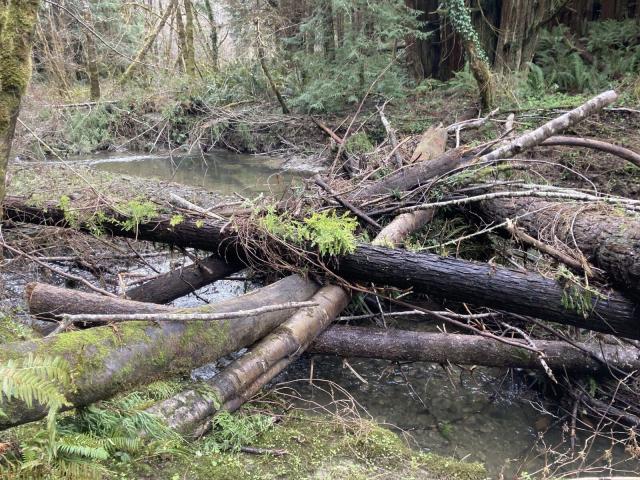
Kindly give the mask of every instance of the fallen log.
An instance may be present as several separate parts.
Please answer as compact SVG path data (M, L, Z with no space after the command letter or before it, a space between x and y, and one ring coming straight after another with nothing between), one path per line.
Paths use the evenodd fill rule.
M309 344L348 304L349 294L337 286L330 285L321 289L310 299L319 305L311 309L300 310L261 341L248 352L206 383L208 387L205 394L194 389L182 392L151 407L147 412L159 416L172 428L185 435L192 434L224 405L233 400L266 373L272 371L272 376L267 381L285 368L296 358L305 351ZM279 365L277 371L271 370L274 365Z
M478 365L493 367L532 369L543 369L538 355L526 348L517 348L495 340L473 335L419 332L393 329L378 329L362 327L352 327L333 325L320 334L310 346L308 352L312 353L350 357L373 358L395 361L430 362L443 364ZM603 344L578 344L582 349L587 350L590 354L561 341L535 340L535 345L542 353L548 366L556 371L594 372L608 369L606 365L626 370L635 370L640 368L640 350L634 347L625 347ZM530 346L527 342L514 339L509 339L525 346Z
M605 152L617 156L630 162L639 167L640 167L640 154L637 153L627 148L599 140L579 137L567 136L552 136L540 144L543 146L569 146L593 149Z
M640 338L640 313L633 302L614 292L605 293L603 297L594 298L589 311L577 311L566 308L568 295L581 294L567 289L557 281L534 273L524 273L497 266L424 253L418 253L360 244L353 253L339 257L332 265L336 273L347 279L405 288L446 299L499 309L592 330L633 338ZM187 217L178 225L172 228L169 222L170 216L139 224L139 238L212 251L220 249L223 244L229 258L233 258L239 248L230 229L223 230L226 224L215 220ZM50 225L66 225L63 212L53 204L37 208L13 197L5 205L6 216L11 219ZM116 230L110 233L132 236L132 232ZM50 305L44 311L54 310L56 306Z
M444 299L485 306L555 322L632 338L640 338L640 312L635 303L614 292L606 293L591 299L591 304L585 312L566 308L569 300L584 293L566 288L557 281L531 272L526 273L492 265L429 254L395 250L369 245L361 245L354 253L340 257L336 272L348 279L390 285L436 296Z
M535 238L546 239L551 245L556 238L571 248L577 248L597 267L605 271L613 282L620 288L627 292L636 300L640 300L640 221L635 217L617 214L612 209L571 203L554 202L528 198L515 198L511 199L492 199L475 205L475 211L489 221L500 222L518 217L517 226L523 228L527 233Z
M393 192L410 190L416 186L425 184L434 179L464 165L512 157L526 150L539 145L547 139L576 124L614 102L617 98L617 94L613 91L607 91L591 99L584 104L546 123L532 131L523 134L509 141L490 152L480 156L475 156L481 153L478 149L471 151L460 148L449 150L440 157L430 161L417 163L399 170L385 177L380 181L367 186L354 193L355 198L367 198L372 196L388 194Z
M291 310L280 311L219 322L131 322L114 327L106 326L65 333L38 340L5 344L0 351L0 364L12 359L23 359L29 354L63 357L73 369L73 389L63 392L74 407L86 405L111 396L134 386L146 383L200 366L255 342L292 315ZM317 285L298 276L293 275L254 292L216 304L197 308L199 312L231 312L244 309L254 309L265 305L307 300L317 289ZM0 430L42 418L47 414L46 409L36 403L30 407L22 403L14 401L2 406L6 416L0 417ZM105 297L105 299L145 311L149 308L149 304ZM103 305L96 294L94 305ZM65 306L73 308L73 302L65 302ZM32 293L38 290L37 286L32 289ZM156 306L164 310L168 307Z
M126 290L126 297L132 300L143 302L166 303L194 292L203 287L240 270L242 266L237 263L228 263L215 254L187 266L179 268L157 276L141 285Z

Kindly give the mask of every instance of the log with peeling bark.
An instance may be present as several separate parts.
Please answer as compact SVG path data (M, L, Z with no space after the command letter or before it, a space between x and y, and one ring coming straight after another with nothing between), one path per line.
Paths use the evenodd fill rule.
M493 199L474 205L475 210L489 221L501 222L505 219L512 219L518 217L517 225L535 238L548 239L552 242L558 239L570 248L579 248L586 258L596 266L605 271L613 282L636 300L640 300L640 221L637 217L616 213L610 208L526 198L515 198L511 199Z
M443 333L432 333L390 329L382 329L333 325L320 334L307 350L311 353L334 355L345 357L375 358L396 361L431 362L436 363L531 369L543 369L539 355L526 348L516 348L507 344L480 336ZM557 371L568 370L582 372L594 372L606 369L610 366L626 370L637 370L640 366L640 350L632 346L626 347L604 344L578 344L580 349L561 341L534 340L535 347L544 354L544 358L549 367ZM524 341L510 339L528 347L532 346Z
M130 288L126 291L126 297L132 300L143 302L166 303L194 292L201 288L240 270L243 266L237 262L228 263L217 255L212 255L190 265L172 270L166 273L157 276L141 285Z
M566 309L567 297L571 292L558 282L535 273L525 273L492 265L423 253L418 253L360 244L353 253L341 256L333 265L335 272L347 279L411 289L415 292L429 294L441 298L510 311L560 323L631 338L640 338L640 313L633 302L614 292L604 292L602 297L594 298L592 311L584 312ZM240 251L230 227L223 231L226 224L215 220L188 216L179 225L171 227L169 215L138 225L139 238L210 251L224 250L227 258ZM31 206L23 199L10 198L5 204L5 215L11 219L51 225L65 225L64 213L53 204L38 208ZM115 228L110 233L132 237L132 232Z
M73 369L74 377L73 389L63 392L73 406L87 405L137 385L143 384L200 366L255 342L267 334L290 316L292 311L280 311L219 322L130 322L116 327L106 326L65 333L37 340L5 344L0 351L0 363L12 359L20 359L30 354L63 356ZM254 292L213 305L199 307L197 311L226 312L257 308L265 305L308 300L317 290L317 284L294 275ZM2 406L6 416L0 417L0 430L44 417L47 410L37 403L30 407L16 401ZM149 311L149 304L105 297L104 299L119 302L117 309L126 303L131 310ZM65 301L57 312L69 313L74 310L73 301ZM95 308L100 307L113 311L114 307L106 306L98 295L93 295ZM37 287L30 292L33 299ZM165 311L168 307L154 306ZM79 305L83 300L75 300Z

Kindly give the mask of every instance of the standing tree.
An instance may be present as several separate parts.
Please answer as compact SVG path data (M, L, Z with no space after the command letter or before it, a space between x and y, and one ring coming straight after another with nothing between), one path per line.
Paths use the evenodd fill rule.
M567 4L568 0L515 0L502 2L500 26L495 62L496 67L501 71L516 71L525 67L527 63L532 61L534 55L540 30L546 24ZM587 2L576 2L576 8L585 7Z
M488 109L493 105L495 94L495 86L489 64L489 60L480 43L477 33L473 27L469 11L465 5L464 0L443 0L443 6L446 10L446 14L454 30L462 42L464 50L472 72L478 85L481 103L483 109Z
M83 17L85 24L85 58L87 74L89 79L90 87L90 97L91 101L96 101L100 99L101 93L97 55L93 34L90 30L90 27L92 30L94 24L90 6L88 0L83 0Z
M6 191L6 173L12 142L20 108L22 98L26 90L31 74L31 51L40 0L0 0L0 205L4 199Z

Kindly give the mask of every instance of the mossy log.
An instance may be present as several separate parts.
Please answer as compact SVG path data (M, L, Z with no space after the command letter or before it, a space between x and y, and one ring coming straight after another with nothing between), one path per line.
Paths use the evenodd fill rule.
M498 367L532 369L543 369L539 355L526 348L517 348L489 338L473 335L421 332L392 329L380 329L361 327L334 326L330 327L317 337L308 350L311 353L334 355L345 357L375 358L396 361L429 362L444 364L477 365L492 367ZM607 369L607 365L627 370L637 370L640 366L640 350L634 346L624 347L616 345L579 343L579 349L563 341L535 340L534 344L539 351L543 353L546 364L554 371L596 372ZM509 339L528 347L532 346L523 340Z
M416 253L360 243L353 253L344 255L331 264L336 273L347 279L411 289L415 292L433 295L443 299L494 308L597 331L633 338L640 338L640 314L634 302L615 292L605 292L592 298L590 304L580 311L567 307L571 300L585 293L532 272L526 273L492 265L424 253ZM169 214L138 225L138 238L175 245L213 251L223 250L225 259L243 254L234 232L223 222L206 218L188 216L179 225L171 226ZM69 226L62 210L53 204L37 207L31 206L23 199L8 197L5 203L5 217L13 220L48 225ZM132 238L136 233L114 225L108 229L108 233ZM88 230L91 226L80 224L78 228Z
M20 359L30 354L63 357L73 369L74 389L64 392L68 401L74 406L82 406L106 398L140 384L184 372L254 343L291 316L291 311L284 310L254 316L218 322L129 322L116 327L106 326L70 332L37 340L5 344L0 351L0 363L13 359ZM216 304L195 309L196 311L227 312L256 308L265 305L307 300L318 289L317 285L298 276L293 275L254 292ZM7 416L0 417L0 430L44 417L47 412L39 403L29 407L21 402L12 402L2 407ZM150 304L128 301L129 311L148 311ZM124 300L105 297L105 301L128 302ZM71 302L64 302L65 308L70 308ZM31 298L38 289L33 287ZM168 307L156 306L164 311Z

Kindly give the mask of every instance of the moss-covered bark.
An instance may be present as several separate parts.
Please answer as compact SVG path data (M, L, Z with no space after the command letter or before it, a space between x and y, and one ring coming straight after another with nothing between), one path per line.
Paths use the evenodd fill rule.
M184 0L185 18L185 46L184 56L185 68L188 75L192 77L196 74L195 52L194 35L194 19L193 6L190 0Z
M92 32L87 28L85 28L85 57L87 74L89 78L90 88L90 97L91 101L96 101L100 99L101 95L97 54ZM88 26L93 26L93 19L90 6L88 0L84 0L83 5L83 17Z
M13 137L22 99L27 87L31 73L31 49L39 4L39 0L1 0L0 5L0 204L4 199L6 190L5 183L5 178Z
M38 340L5 344L0 352L0 364L12 359L22 359L30 353L44 356L64 358L72 368L74 386L72 390L64 392L67 399L75 406L86 405L137 385L148 383L156 379L173 375L207 363L257 341L290 316L292 311L284 310L226 321L212 322L199 321L191 322L155 322L138 321L65 333ZM314 283L292 275L263 289L205 308L211 312L229 312L291 301L307 300L315 291L317 287ZM0 417L0 429L43 418L47 410L37 403L31 407L17 401L1 407L7 413L7 417Z

